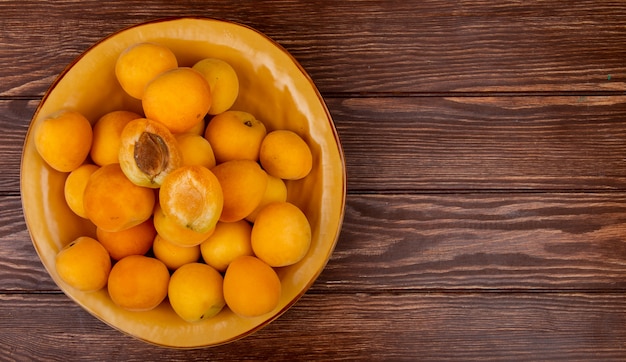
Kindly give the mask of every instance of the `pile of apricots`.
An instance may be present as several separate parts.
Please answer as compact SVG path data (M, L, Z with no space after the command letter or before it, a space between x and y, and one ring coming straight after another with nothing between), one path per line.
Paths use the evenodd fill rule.
M37 124L34 129L35 146L39 154L51 168L67 174L63 192L68 206L76 215L91 221L96 226L96 235L79 237L68 242L57 254L55 264L57 275L70 287L87 293L105 289L113 302L121 308L132 311L151 310L166 301L184 321L193 322L210 318L226 307L241 317L261 316L277 309L281 293L281 283L275 268L294 264L303 259L310 249L311 227L306 215L295 205L287 201L287 180L300 180L310 173L313 163L312 151L302 136L290 130L267 130L263 122L244 110L232 109L240 91L237 73L230 64L217 58L200 59L191 67L179 66L176 56L168 47L158 43L144 42L132 45L120 53L115 65L115 75L121 87L128 95L141 101L142 114L122 109L103 114L98 120L90 120L74 110L60 110Z

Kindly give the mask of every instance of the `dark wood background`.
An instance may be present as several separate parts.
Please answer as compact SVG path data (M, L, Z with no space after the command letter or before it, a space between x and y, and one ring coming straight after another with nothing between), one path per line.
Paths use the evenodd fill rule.
M318 360L626 360L626 3L622 1L439 1L110 1L1 1L0 9L0 360ZM156 347L123 335L86 313L63 294L46 274L29 239L21 208L19 184L21 147L32 115L46 89L67 64L103 36L139 22L170 16L205 16L247 24L270 36L295 56L312 77L327 102L344 146L348 179L348 193L344 225L335 252L319 279L295 306L269 326L240 341L210 349L174 350Z

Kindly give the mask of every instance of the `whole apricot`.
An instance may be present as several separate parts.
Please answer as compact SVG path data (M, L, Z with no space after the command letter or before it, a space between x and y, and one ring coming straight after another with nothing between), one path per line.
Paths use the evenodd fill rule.
M121 146L121 135L124 128L129 122L135 119L142 118L138 113L122 110L107 113L100 118L96 122L93 127L93 140L90 154L92 161L96 164L101 166L113 163L119 163L119 150Z
M228 307L236 314L243 317L254 317L266 314L274 310L278 305L281 293L281 283L279 278L274 269L261 260L253 256L241 256L231 262L226 271L224 277L223 288L224 298Z
M160 260L171 270L175 270L186 264L198 261L201 254L199 245L184 247L170 242L158 235L154 238L153 247L153 252L156 258Z
M268 183L264 194L261 201L254 211L244 218L248 221L254 222L260 210L264 207L271 203L276 202L283 202L287 200L287 188L285 182L281 179L274 176L268 174Z
M87 218L87 217L84 207L84 191L90 177L99 167L92 164L83 164L71 172L66 178L64 186L64 194L66 202L72 211L77 215L83 218Z
M253 255L253 251L251 245L251 236L252 226L244 220L233 222L218 222L212 235L200 244L200 249L203 260L209 265L221 272L225 271L230 263L239 256L248 255Z
M150 251L154 239L156 235L156 231L151 217L142 223L124 230L113 232L106 231L100 228L96 228L96 234L99 241L107 250L113 259L119 260L128 255L143 255Z
M127 178L122 171L119 164L110 164L101 167L90 176L84 191L84 206L86 215L97 227L110 232L120 231L142 223L151 217L155 203L155 195L154 190L136 185Z
M185 67L180 67L160 74L147 85L142 100L142 106L146 117L161 122L173 133L183 133L195 126L206 116L211 105L211 94L209 86L205 78L198 71Z
M266 134L266 129L265 125L251 114L247 112L230 110L219 114L213 117L209 122L206 128L204 135L211 145L218 163L234 160L243 159L255 161L259 160L259 155L261 144Z
M215 174L204 166L182 166L168 174L164 179L159 192L159 204L164 214L180 225L198 233L206 233L214 228L222 212L224 204L224 197L220 183Z
M282 179L289 180L295 180L303 178L308 175L312 168L312 153L308 145L299 135L292 131L286 130L276 130L267 134L261 145L259 156L260 162L267 173Z
M163 262L157 259L151 257L140 255L130 255L119 260L111 269L108 280L108 288L109 296L115 304L124 309L132 311L145 311L153 309L161 303L167 295L167 291L170 277L169 271Z
M168 295L170 303L175 312L184 320L190 322L195 322L213 317L221 311L225 304L223 293L223 278L221 274L210 266L202 263L190 263L182 266L175 271L171 276L168 288Z
M34 141L36 149L45 162L54 169L61 172L70 172L79 167L86 159L89 153L91 146L93 137L93 133L91 125L88 119L84 117L81 113L73 111L60 111L53 114L36 124L34 128Z
M77 290L84 291L93 291L100 290L106 285L111 268L111 260L109 255L105 248L95 239L88 237L79 237L67 245L59 251L55 258L55 268L60 278L66 283Z
M152 42L140 42L132 45L122 51L117 60L115 66L115 74L120 84L124 91L133 97L138 99L142 98L147 84L158 75L168 70L174 69L178 67L178 62L176 57L170 49L164 45Z
M194 64L192 68L196 70L202 74L209 84L212 96L212 104L208 113L214 115L227 111L233 105L237 98L239 91L239 80L236 72L230 64L223 60L215 58L205 58Z
M175 135L182 158L182 165L199 165L210 169L216 165L216 161L212 147L207 139L195 133L184 133Z
M288 202L275 202L264 207L259 213L252 228L251 237L251 244L255 255L272 267L280 267L294 264L303 259L310 247L311 241L311 227L304 213L296 206Z
M268 179L266 172L256 162L249 160L232 160L217 165L212 170L219 181L222 189L224 202L222 211L219 220L225 222L232 222L244 219L247 216L254 211L261 201L267 187Z

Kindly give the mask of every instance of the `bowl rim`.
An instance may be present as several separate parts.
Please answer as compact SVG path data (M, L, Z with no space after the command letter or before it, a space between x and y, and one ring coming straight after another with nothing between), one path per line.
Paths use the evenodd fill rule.
M228 24L246 29L262 37L289 59L310 85L325 114L334 142L340 164L340 188L341 200L337 204L339 211L336 230L331 238L330 234L327 239L333 239L329 244L327 255L324 256L324 261L307 282L303 285L295 296L281 308L255 326L228 339L212 344L188 346L169 345L156 342L131 333L115 325L84 306L70 294L65 291L54 279L47 265L43 262L42 251L36 242L30 226L35 220L31 220L28 214L24 211L24 217L29 237L40 261L55 284L63 293L91 315L112 328L124 334L153 345L169 348L180 349L191 349L211 347L227 344L248 336L267 326L282 315L295 304L312 286L326 267L338 242L344 221L347 191L347 175L344 150L333 119L325 101L316 85L309 74L300 63L289 51L276 41L262 32L248 25L234 21L203 16L172 16L153 19L123 27L99 39L84 50L67 65L62 70L51 83L41 98L31 118L23 143L20 164L20 197L23 211L26 207L23 192L26 187L23 175L24 169L26 145L32 137L33 123L39 116L43 106L53 91L69 71L92 50L108 40L121 33L148 25L189 20L205 21Z

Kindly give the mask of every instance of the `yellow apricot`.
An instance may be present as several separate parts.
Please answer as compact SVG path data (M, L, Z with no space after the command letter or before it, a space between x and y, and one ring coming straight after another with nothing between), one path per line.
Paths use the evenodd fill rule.
M259 213L252 228L251 237L251 243L254 253L257 257L273 267L280 267L294 264L303 259L310 247L311 241L311 227L304 213L296 206L288 202L275 202L264 207Z
M159 202L162 210L165 215L172 218L180 225L198 233L205 233L214 228L222 212L224 204L224 198L221 185L216 175L204 166L182 166L168 174L164 179L159 192Z
M119 260L111 269L108 280L108 288L109 296L115 304L124 309L132 311L145 311L153 309L161 303L167 295L167 290L170 277L169 271L163 262L157 259L151 257L140 255L130 255Z
M51 115L37 124L34 129L34 140L35 146L39 154L49 166L58 171L63 172L70 172L79 167L86 159L89 153L91 146L93 137L93 133L90 121L78 112L72 111L60 111Z
M242 256L231 262L224 276L223 288L224 298L228 307L236 314L243 317L253 317L266 314L274 310L278 305L281 293L281 283L279 278L273 268L261 260L253 256Z
M77 290L86 291L93 291L100 290L106 285L111 268L111 260L109 255L105 248L95 239L88 237L80 237L67 245L59 251L55 258L55 268L60 278L66 283Z
M142 223L124 230L113 232L106 231L100 228L96 228L96 234L99 241L107 250L113 259L119 260L128 255L144 255L151 249L153 241L156 235L156 231L151 218Z
M257 216L261 209L271 203L276 202L283 202L287 200L287 188L285 182L281 179L274 176L268 174L268 183L264 194L261 201L254 211L245 218L247 221L254 222Z
M178 148L182 157L182 165L199 165L210 169L216 165L216 160L211 146L208 140L200 135L192 133L184 133L175 135L178 144Z
M99 167L92 164L83 164L71 172L65 180L64 191L65 200L72 211L79 216L86 219L87 217L84 207L84 191L90 177Z
M93 140L90 155L94 163L101 166L113 163L119 163L119 150L121 146L121 135L124 128L130 121L141 117L139 114L128 111L120 110L107 113L95 122L93 129Z
M299 135L292 131L286 130L276 130L267 134L261 145L259 157L261 164L267 173L282 179L289 180L296 180L307 176L312 168L312 154L308 145Z
M227 111L233 105L237 98L239 91L239 82L237 74L230 64L220 59L214 58L205 58L194 64L192 68L196 70L202 74L209 84L212 96L212 104L208 114L215 115Z
M244 220L233 222L218 222L215 229L214 233L200 245L200 249L203 260L209 265L213 267L220 272L224 272L232 261L238 257L244 255L253 255L251 244L251 236L252 226Z
M142 100L142 105L146 118L152 119L162 123L173 133L182 133L188 131L204 119L211 105L211 95L209 86L206 80L199 72L187 67L180 67L160 74L147 85Z
M267 174L256 162L249 160L232 160L217 165L212 170L221 185L223 196L223 210L218 220L225 222L232 222L244 219L247 216L257 207L262 199L265 192L268 180Z
M195 322L213 317L221 311L225 304L223 293L223 278L221 274L213 268L208 265L200 263L189 263L178 268L171 276L168 291L168 295L170 303L175 312L184 320L190 322Z
M153 252L156 258L160 260L171 270L175 270L184 265L189 263L196 262L199 260L201 254L199 245L184 247L170 242L158 235L154 238L153 247Z
M131 96L138 99L142 98L147 84L158 75L165 71L177 68L178 64L176 57L172 51L167 47L157 43L145 42L134 44L122 51L117 60L115 66L115 73L118 80L123 89Z
M259 155L261 144L266 134L266 129L265 125L251 114L247 112L230 110L219 114L213 117L209 122L206 128L204 135L211 145L218 163L220 163L232 160L245 159L255 161L259 160Z
M151 189L135 185L125 176L118 164L111 164L101 167L91 175L84 190L84 206L86 215L97 227L110 232L120 231L142 223L151 217L155 202L155 192Z

